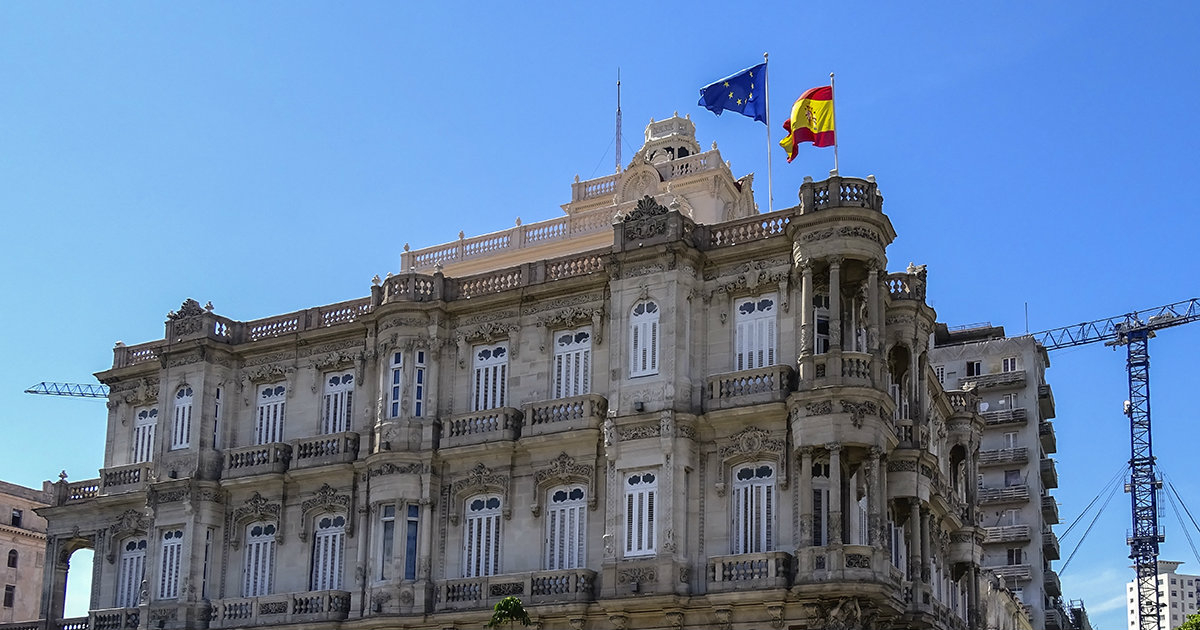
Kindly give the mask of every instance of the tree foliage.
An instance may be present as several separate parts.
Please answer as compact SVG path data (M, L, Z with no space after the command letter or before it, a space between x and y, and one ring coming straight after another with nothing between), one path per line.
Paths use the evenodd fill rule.
M1188 616L1184 621L1176 630L1200 630L1200 613Z
M532 622L520 599L514 596L508 596L496 603L493 608L493 614L490 620L485 627L490 628L497 628L508 622L510 629L516 622L520 622L524 626L528 626Z

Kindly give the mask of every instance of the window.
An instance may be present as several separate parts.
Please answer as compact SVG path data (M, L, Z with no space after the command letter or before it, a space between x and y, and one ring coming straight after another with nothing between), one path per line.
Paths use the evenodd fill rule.
M18 528L22 527L23 517L23 510L14 508L11 512L11 523L12 527Z
M259 445L285 441L283 431L286 407L286 386L283 384L263 385L259 390L257 398L255 416L255 444Z
M419 513L419 506L411 504L407 506L406 531L405 562L404 567L404 579L409 580L415 580L416 578Z
M945 383L945 365L938 365L934 367L935 376L940 385Z
M220 439L220 426L222 415L222 402L223 388L219 387L215 388L214 401L213 429L212 442L212 448L217 449L221 448Z
M774 365L776 360L777 322L777 296L772 294L746 299L737 300L735 304L735 371L749 370Z
M391 360L389 372L390 373L389 394L390 411L389 416L392 418L397 418L401 416L401 412L403 391L403 352L394 352Z
M1018 432L1005 432L1003 436L1004 438L1004 448L1009 449L1016 448L1018 444Z
M330 374L326 375L322 408L322 434L328 434L340 433L350 430L350 421L352 410L354 379L353 373L348 372L337 374Z
M172 429L171 449L187 448L190 444L190 434L192 419L193 389L189 386L183 386L178 389L175 395L174 408L174 415Z
M999 400L999 406L1003 408L1011 410L1016 408L1018 399L1016 393L1010 393L1002 396Z
M550 570L562 570L585 567L586 515L586 492L582 486L568 486L553 489L549 493L546 528L545 569Z
M158 418L158 408L142 408L135 413L134 431L131 463L141 463L151 461L153 452L155 431Z
M424 405L424 396L426 384L426 355L425 351L421 350L416 352L416 358L414 367L413 380L414 384L413 391L413 417L423 417Z
M1005 357L1002 361L1002 372L1012 372L1017 371L1017 357Z
M976 360L974 361L968 361L966 365L966 375L969 377L978 376L982 375L981 361Z
M659 318L659 307L654 301L643 301L638 303L633 307L630 321L631 327L631 356L630 378L658 374Z
M3 603L3 608L14 608L15 592L15 585L6 585L4 590Z
M14 549L8 552L7 561L7 568L18 568L18 551Z
M147 539L142 538L126 540L121 550L116 599L116 607L121 608L136 607L139 603L141 582L143 581L147 546Z
M626 519L625 544L625 556L653 555L656 549L655 530L656 512L656 494L657 490L656 475L652 472L643 472L627 475L626 480L625 497Z
M474 347L474 368L472 410L479 411L507 406L507 375L508 359L507 344L494 345L478 346Z
M828 295L822 294L817 294L813 296L814 319L814 350L815 354L823 354L829 352L830 344L830 327L829 310L830 300Z
M888 523L891 546L891 559L893 566L900 570L903 574L907 574L907 563L906 536L904 528L897 525L889 519Z
M463 577L467 578L491 576L499 573L501 541L501 498L495 495L481 495L469 499L466 504L463 558Z
M244 557L242 597L256 597L271 594L272 588L276 541L275 537L277 529L275 523L255 523L248 528Z
M389 504L380 507L380 558L379 575L381 579L391 579L393 573L396 506Z
M181 564L183 531L176 529L164 531L161 536L158 599L175 599L179 597L179 588L180 584L179 575Z
M564 398L582 395L590 392L591 363L590 353L591 347L591 335L590 328L575 329L556 333L554 339L554 398Z
M1023 548L1007 548L1007 565L1018 565L1023 563Z
M1022 484L1022 476L1020 470L1006 470L1004 473L1004 481L1005 487L1017 486Z
M774 550L776 497L776 478L773 465L765 463L759 463L735 467L732 504L732 554L762 553Z
M813 514L812 533L814 547L827 545L829 534L828 530L830 493L829 485L830 481L830 467L828 462L814 462L812 469Z
M1001 518L1001 526L1012 526L1021 524L1020 514L1020 510L1016 509L1008 509L1003 512Z
M344 562L344 545L346 518L341 515L327 515L319 518L316 525L313 547L310 591L341 590L342 582L342 566Z

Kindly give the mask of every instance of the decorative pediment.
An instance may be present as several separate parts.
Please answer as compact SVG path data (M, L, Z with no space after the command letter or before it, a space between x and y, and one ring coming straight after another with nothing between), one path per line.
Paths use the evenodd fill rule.
M531 505L531 510L534 516L539 516L541 509L539 501L542 492L554 485L573 483L579 483L587 485L587 494L589 509L595 509L597 502L595 487L595 466L579 464L565 452L560 452L547 466L535 469L534 473L537 489L537 494L534 501Z
M769 431L754 426L750 426L729 437L725 445L719 449L719 455L722 461L718 471L715 487L719 496L724 496L726 491L726 475L732 467L742 463L758 460L767 460L775 462L780 489L787 489L788 483L785 454L786 447L785 440L773 437Z
M251 369L246 370L245 375L252 383L261 384L286 380L289 373L295 370L291 367L285 368L279 365L265 365Z
M280 504L271 502L256 492L242 505L233 511L232 518L232 526L229 532L230 546L235 550L239 548L244 528L251 523L259 521L272 521L277 523L276 534L276 541L283 543L283 523L280 518L282 508Z
M315 367L320 370L327 370L353 366L356 361L361 355L355 352L333 352L317 357L314 362Z
M470 495L485 492L496 492L502 496L502 514L507 521L511 516L511 507L509 503L509 476L498 474L482 463L479 463L464 476L454 481L450 486L450 496L457 502ZM450 512L452 524L457 521L457 510L452 508Z
M623 180L620 185L620 191L619 202L626 202L646 198L657 193L661 182L661 176L654 167L644 164L639 164L631 167L622 177Z
M345 529L348 536L353 535L353 512L351 508L351 498L349 494L341 494L327 483L318 490L312 498L305 500L302 504L302 511L303 517L299 537L302 541L306 540L311 522L316 515L323 513L343 513L347 520Z
M135 510L130 509L121 514L109 527L109 536L110 544L106 559L110 564L115 562L116 546L121 540L130 536L147 534L154 523L151 516Z
M520 330L520 326L511 322L496 321L483 323L460 331L460 338L469 343L488 343L507 338Z
M169 320L179 320L198 316L205 313L205 309L194 299L188 297L181 305L179 311L170 311L167 316Z

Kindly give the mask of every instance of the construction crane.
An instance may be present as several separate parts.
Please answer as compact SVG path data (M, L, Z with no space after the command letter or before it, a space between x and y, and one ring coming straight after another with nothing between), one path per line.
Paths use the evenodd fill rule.
M1136 573L1138 600L1138 630L1154 630L1159 628L1160 605L1157 582L1159 545L1165 540L1158 527L1157 494L1162 484L1155 470L1155 459L1152 453L1148 340L1156 335L1156 331L1200 320L1200 298L1193 299L1107 318L1032 334L1033 338L1049 351L1100 342L1108 346L1126 345L1129 397L1124 404L1124 413L1129 417L1131 438L1130 477L1125 489L1131 496L1132 528L1127 540Z
M59 396L90 398L107 398L109 394L109 386L100 384L89 384L46 382L41 382L24 390L25 393Z

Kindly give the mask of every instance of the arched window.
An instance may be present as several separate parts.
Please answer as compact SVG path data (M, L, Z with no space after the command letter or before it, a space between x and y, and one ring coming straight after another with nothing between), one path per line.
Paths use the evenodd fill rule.
M732 522L732 554L762 553L774 550L777 502L775 467L771 464L759 462L735 466L733 471Z
M7 561L7 568L18 568L18 551L14 549L8 552Z
M475 346L473 362L474 372L472 386L473 391L472 410L479 411L503 407L507 405L507 371L509 355L506 342L496 345Z
M641 301L636 304L631 311L630 326L630 354L631 360L630 377L637 377L658 374L659 348L659 307L654 301Z
M586 515L587 492L583 486L573 485L550 489L547 502L545 566L546 570L560 570L580 568L585 565Z
M353 391L355 378L352 372L326 374L322 410L322 434L329 434L340 433L350 430L350 421L352 410Z
M182 386L176 392L174 402L174 413L171 444L171 449L187 448L190 444L190 432L192 424L193 389L189 386Z
M144 578L145 560L148 541L144 538L133 538L127 539L121 547L116 598L116 607L121 608L135 607L139 604L140 592L140 585Z
M467 500L465 506L465 522L463 546L463 577L467 578L491 576L499 573L501 544L501 498L496 495L478 495Z
M254 597L271 594L272 590L277 526L273 523L254 523L247 528L246 543L244 547L243 578L243 597Z
M777 322L777 295L772 294L735 300L735 371L749 370L774 365L776 360Z
M342 567L344 563L344 556L346 516L328 514L317 518L313 546L310 591L341 590L342 584Z
M657 480L654 472L640 472L628 475L625 479L626 528L625 535L625 556L653 555L656 550L656 534L655 530L656 518Z
M591 362L590 357L592 337L589 326L581 329L560 331L554 334L554 398L565 398L590 393Z
M255 444L260 445L284 441L283 432L284 426L286 399L286 384L278 383L261 387L257 396L255 423Z
M135 413L134 428L131 463L141 463L151 461L153 454L155 432L159 414L157 407L139 408Z
M179 529L169 529L161 532L160 545L160 554L158 599L177 599L180 594L180 573L182 553L182 542L183 532Z

